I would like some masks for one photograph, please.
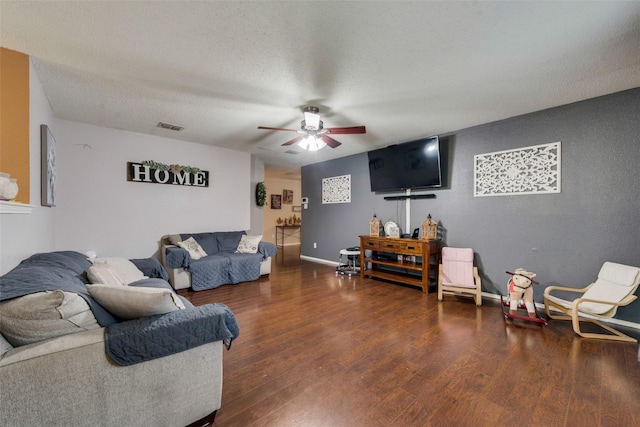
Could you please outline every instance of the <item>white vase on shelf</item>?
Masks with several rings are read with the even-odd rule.
[[[0,172],[0,200],[6,200],[10,201],[15,199],[18,193],[19,187],[18,189],[17,179],[13,178],[10,178],[10,174],[2,172]]]

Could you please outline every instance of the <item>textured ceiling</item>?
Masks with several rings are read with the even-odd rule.
[[[640,86],[640,2],[314,2],[159,2],[143,1],[37,2],[1,0],[0,5],[0,45],[30,55],[56,117],[103,126],[251,152],[263,159],[268,169],[297,169],[302,165],[357,153],[430,135],[438,134]],[[296,146],[280,146],[296,134],[258,130],[258,126],[298,128],[304,106],[318,105],[325,127],[366,125],[368,134],[335,136],[344,144],[335,149],[326,148],[316,153],[303,152]],[[156,127],[159,120],[184,126],[182,133]]]

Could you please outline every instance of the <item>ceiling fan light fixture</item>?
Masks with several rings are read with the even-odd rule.
[[[323,148],[327,145],[321,138],[318,138],[314,135],[309,135],[302,140],[297,144],[303,149],[309,151],[317,151]]]
[[[300,129],[281,128],[258,126],[258,129],[277,131],[282,131],[295,132],[300,135],[282,144],[282,146],[289,146],[297,143],[303,150],[312,151],[316,151],[321,149],[328,145],[330,148],[335,148],[341,145],[341,142],[332,138],[331,134],[362,134],[366,133],[365,126],[336,127],[324,128],[322,119],[320,121],[319,111],[318,107],[308,106],[303,111],[305,119],[300,122]]]

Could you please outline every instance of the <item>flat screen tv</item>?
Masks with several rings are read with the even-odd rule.
[[[376,192],[388,192],[409,189],[432,188],[441,186],[440,147],[438,135],[379,149],[368,152],[369,168],[371,191]]]

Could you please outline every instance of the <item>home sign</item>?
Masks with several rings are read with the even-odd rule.
[[[174,165],[169,168],[155,168],[141,163],[127,162],[127,181],[176,185],[200,187],[209,187],[209,172],[201,170],[193,171],[192,168],[184,168]]]

